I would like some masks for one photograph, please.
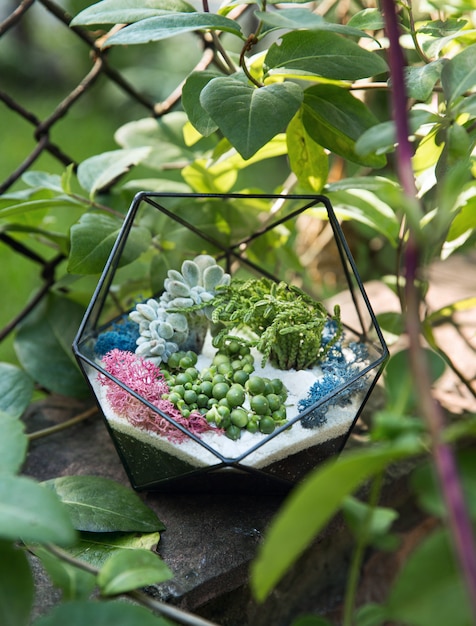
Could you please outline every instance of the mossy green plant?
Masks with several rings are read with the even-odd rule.
[[[325,306],[295,286],[289,286],[283,282],[276,282],[263,277],[258,279],[232,280],[230,284],[218,286],[213,303],[212,322],[221,328],[215,338],[214,343],[219,346],[224,336],[238,332],[250,335],[250,341],[263,355],[263,365],[269,360],[278,368],[284,370],[294,369],[298,370],[312,367],[320,362],[342,335],[339,306],[335,307],[333,316],[330,316]],[[334,332],[330,339],[323,341],[323,331],[332,319]]]

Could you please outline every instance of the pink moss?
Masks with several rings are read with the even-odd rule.
[[[204,432],[213,429],[199,412],[192,412],[188,419],[183,417],[179,410],[168,400],[163,398],[164,394],[168,393],[169,389],[162,371],[153,363],[131,352],[113,349],[103,357],[102,362],[104,369],[133,391],[166,414],[195,435],[199,435]],[[106,387],[106,396],[114,412],[128,420],[133,426],[154,432],[178,443],[187,440],[187,435],[177,428],[166,419],[131,394],[128,390],[123,388],[103,374],[99,374],[99,382]]]

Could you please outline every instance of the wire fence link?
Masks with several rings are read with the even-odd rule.
[[[101,50],[91,33],[85,29],[69,26],[72,18],[62,7],[50,0],[24,0],[0,22],[0,55],[2,38],[8,36],[23,20],[28,18],[28,13],[34,4],[41,5],[61,24],[71,32],[71,38],[78,37],[90,47],[91,68],[84,77],[70,93],[43,119],[39,119],[33,112],[28,109],[28,104],[21,102],[15,97],[0,88],[0,101],[13,112],[31,124],[36,144],[29,154],[25,155],[23,162],[17,164],[7,178],[0,182],[0,194],[5,193],[35,162],[42,153],[46,151],[64,165],[76,164],[74,156],[66,153],[61,146],[51,140],[51,132],[55,124],[76,106],[80,106],[80,100],[92,87],[101,75],[112,82],[130,98],[147,109],[151,114],[155,114],[157,104],[147,98],[132,86],[122,73],[109,62],[106,51]]]
[[[59,4],[50,0],[3,0],[0,9],[0,59],[5,58],[5,51],[11,43],[7,38],[20,39],[25,28],[41,28],[35,23],[36,17],[32,15],[34,9],[47,11],[49,20],[53,19],[56,27],[67,31],[63,36],[72,41],[79,38],[89,49],[77,63],[80,68],[85,58],[89,58],[90,67],[78,83],[61,99],[54,103],[51,109],[41,118],[31,110],[32,94],[25,90],[12,90],[11,81],[0,79],[0,141],[5,154],[10,152],[2,137],[1,129],[8,110],[30,126],[33,140],[31,149],[22,154],[16,163],[12,156],[11,171],[0,177],[0,197],[10,191],[26,172],[33,168],[40,157],[46,153],[63,167],[71,166],[75,169],[78,164],[77,156],[63,146],[60,140],[53,140],[53,132],[58,123],[74,109],[80,107],[85,94],[90,93],[100,77],[105,80],[100,88],[104,91],[111,83],[122,92],[128,101],[143,108],[152,116],[159,117],[170,109],[180,97],[180,93],[173,93],[163,102],[155,102],[135,88],[120,70],[110,62],[107,51],[102,50],[100,46],[101,40],[98,35],[80,27],[70,27],[72,16]],[[65,257],[60,254],[53,258],[44,258],[26,245],[0,229],[0,243],[8,246],[10,250],[27,258],[39,267],[39,288],[19,313],[0,330],[0,342],[11,333],[32,309],[44,298],[55,281],[55,269]],[[40,67],[46,78],[48,67],[42,68],[40,59]],[[35,60],[30,53],[30,60]],[[95,99],[102,96],[95,94]],[[61,133],[55,133],[61,138]]]

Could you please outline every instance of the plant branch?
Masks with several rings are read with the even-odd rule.
[[[10,28],[20,21],[26,11],[34,4],[35,0],[22,0],[19,5],[0,25],[0,37]]]
[[[32,250],[20,242],[16,240],[8,235],[4,233],[0,233],[0,241],[9,247],[14,251],[35,263],[36,263],[42,266],[46,265],[47,261],[42,257]]]
[[[431,62],[431,59],[425,54],[421,48],[416,34],[415,23],[413,12],[412,2],[411,0],[407,0],[406,6],[408,13],[410,25],[410,30],[412,39],[416,52],[423,62],[427,64]]]
[[[251,50],[254,45],[258,42],[256,35],[252,32],[247,39],[241,51],[240,56],[240,66],[247,77],[255,86],[259,88],[265,86],[253,77],[249,71],[246,62],[245,56],[247,52]]]
[[[432,336],[429,337],[427,332],[425,337],[431,346],[439,355],[445,362],[451,370],[460,381],[465,387],[472,396],[476,398],[476,391],[473,387],[470,380],[459,369],[450,357],[435,341]]]
[[[215,30],[210,32],[211,37],[215,50],[219,52],[223,60],[231,73],[236,73],[236,68],[223,47],[220,41],[218,33]],[[204,12],[210,12],[208,0],[202,0],[202,4]]]
[[[198,616],[189,613],[181,609],[157,600],[140,591],[134,590],[120,595],[122,595],[134,600],[138,603],[149,608],[155,612],[171,619],[180,624],[187,626],[216,626],[218,625]],[[96,576],[98,575],[99,569],[82,560],[76,559],[66,551],[53,544],[48,544],[44,546],[52,555],[71,565]]]
[[[42,438],[61,431],[66,429],[79,423],[89,418],[98,413],[97,407],[93,407],[76,416],[59,424],[36,431],[27,435],[28,440],[31,441]]]
[[[183,610],[159,601],[139,591],[131,591],[126,595],[141,604],[160,614],[186,626],[217,626],[217,624],[193,614],[188,613]]]
[[[222,59],[225,63],[228,69],[230,74],[236,73],[237,70],[233,62],[230,58],[220,41],[218,33],[212,30],[211,35],[213,43],[217,52],[219,52]]]
[[[420,409],[427,423],[432,443],[432,450],[436,469],[447,510],[449,526],[453,539],[455,550],[467,589],[471,608],[476,621],[476,553],[472,529],[457,470],[454,456],[450,447],[443,440],[444,417],[441,406],[434,399],[431,389],[431,381],[425,355],[421,347],[421,335],[422,331],[420,319],[421,296],[417,287],[420,277],[420,251],[416,232],[410,220],[409,236],[405,251],[406,280],[405,284],[407,333],[409,339],[410,363],[415,380],[419,382],[419,393]],[[415,206],[416,191],[411,159],[412,155],[406,111],[406,94],[403,69],[404,65],[403,53],[399,41],[399,32],[395,0],[382,0],[382,4],[387,34],[389,41],[389,62],[393,85],[392,93],[393,111],[396,124],[398,144],[397,157],[397,169],[404,192],[410,204]]]
[[[124,214],[108,206],[89,199],[76,193],[70,193],[69,196],[73,199],[78,200],[82,204],[88,207],[101,210],[109,214],[120,218],[121,220],[124,219]]]
[[[182,95],[183,86],[186,80],[183,80],[167,98],[154,106],[155,115],[159,117],[164,115],[169,112],[172,108],[180,99]],[[210,47],[206,47],[200,60],[191,72],[202,71],[211,65],[214,59],[215,55],[214,51]]]
[[[383,473],[381,472],[373,478],[371,486],[369,501],[369,505],[353,555],[344,600],[344,612],[342,626],[352,626],[356,594],[358,589],[358,585],[366,548],[368,543],[369,532],[372,520],[372,516],[379,499],[383,481]]]
[[[49,543],[42,546],[49,552],[56,557],[62,561],[80,569],[96,576],[100,572],[97,568],[82,560],[77,559],[70,554],[65,550],[61,548],[54,544]]]

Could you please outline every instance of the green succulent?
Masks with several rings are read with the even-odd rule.
[[[335,307],[333,317],[329,315],[323,304],[315,300],[298,288],[282,282],[277,283],[265,278],[260,279],[234,280],[228,285],[219,286],[213,302],[212,323],[223,326],[214,340],[215,345],[219,345],[225,335],[239,331],[252,332],[252,342],[263,355],[263,365],[269,360],[277,367],[284,370],[309,368],[319,363],[342,335],[339,306]],[[323,332],[330,320],[334,321],[335,332],[330,340],[323,341]]]
[[[146,302],[138,304],[128,317],[138,324],[140,336],[137,340],[136,353],[151,360],[158,365],[162,362],[167,362],[170,355],[180,350],[189,350],[200,351],[210,323],[211,311],[211,303],[215,295],[215,291],[218,286],[224,286],[230,282],[230,276],[218,265],[211,255],[199,255],[192,260],[183,261],[180,272],[170,269],[164,283],[164,291],[159,299],[150,299]]]
[[[164,282],[164,292],[159,300],[166,310],[180,310],[192,307],[197,311],[202,311],[202,314],[211,314],[207,306],[214,298],[217,287],[230,283],[230,275],[225,272],[222,267],[218,265],[213,257],[209,255],[202,254],[197,256],[192,260],[185,260],[181,267],[181,272],[174,270],[169,270],[168,275]]]

